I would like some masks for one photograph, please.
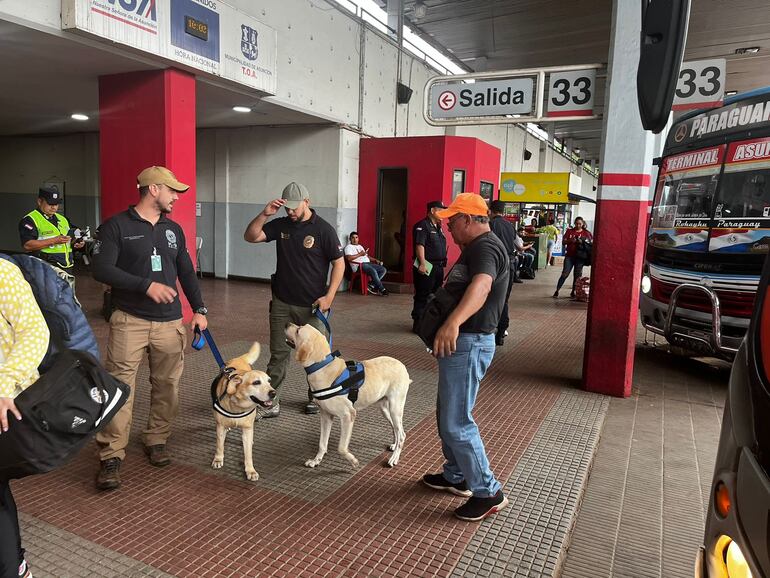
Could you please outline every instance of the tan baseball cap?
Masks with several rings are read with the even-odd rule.
[[[191,187],[178,181],[173,172],[166,168],[161,166],[152,166],[141,171],[137,177],[137,183],[140,188],[154,184],[162,184],[167,186],[177,192],[185,192]]]
[[[281,198],[286,201],[284,205],[287,209],[296,210],[302,201],[310,198],[309,192],[306,186],[302,184],[294,182],[290,182],[283,190]]]

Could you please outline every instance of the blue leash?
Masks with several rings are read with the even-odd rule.
[[[225,368],[225,364],[220,352],[215,342],[208,329],[206,329],[201,332],[200,328],[196,325],[194,329],[194,338],[190,346],[197,350],[201,350],[207,342],[221,371]]]
[[[332,347],[332,332],[331,327],[329,323],[329,319],[331,316],[331,309],[329,309],[328,315],[324,315],[324,313],[317,307],[313,307],[313,313],[322,323],[325,327],[328,333],[328,340],[330,348]]]

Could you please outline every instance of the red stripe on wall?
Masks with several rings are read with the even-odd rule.
[[[683,104],[673,105],[672,110],[678,111],[699,109],[710,108],[718,107],[723,105],[723,100],[718,100],[720,101],[715,101]]]
[[[593,116],[593,110],[574,110],[570,111],[564,110],[562,111],[551,111],[547,113],[547,117],[558,117],[581,116]]]
[[[649,174],[621,173],[602,173],[599,177],[599,185],[618,186],[649,186],[651,181]]]

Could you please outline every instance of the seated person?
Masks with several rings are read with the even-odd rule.
[[[535,253],[533,249],[533,243],[524,244],[521,236],[524,231],[522,228],[513,243],[519,256],[519,267],[522,269],[528,269],[532,267],[535,257]]]
[[[530,224],[526,226],[524,230],[525,234],[531,235],[536,233],[536,229],[538,228],[538,219],[536,218],[532,218]]]
[[[383,296],[389,294],[382,284],[382,280],[387,272],[386,268],[382,264],[382,262],[368,255],[368,250],[359,244],[359,237],[357,231],[352,231],[349,236],[349,243],[344,249],[345,258],[350,265],[353,272],[357,272],[359,265],[370,279],[368,287],[370,292]]]

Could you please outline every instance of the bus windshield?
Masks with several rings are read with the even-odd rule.
[[[766,218],[770,217],[770,167],[758,170],[725,171],[715,215],[716,220],[721,218],[733,220],[746,218],[750,220]]]
[[[724,151],[723,145],[667,157],[663,160],[653,205],[649,239],[650,245],[666,249],[673,249],[683,251],[708,251],[709,223],[712,216]]]
[[[653,227],[660,228],[686,227],[690,221],[701,221],[709,218],[711,214],[712,203],[718,180],[718,169],[711,174],[703,175],[694,175],[682,174],[666,175],[658,184],[653,212]]]

